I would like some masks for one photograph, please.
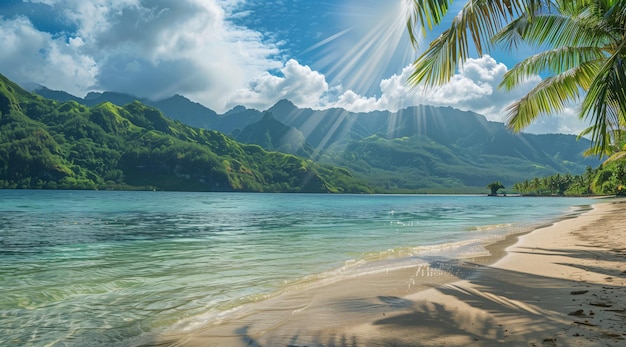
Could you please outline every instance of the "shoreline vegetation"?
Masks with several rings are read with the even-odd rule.
[[[538,177],[513,184],[513,190],[524,196],[594,196],[617,195],[625,195],[624,188],[626,185],[626,163],[622,161],[610,161],[595,169],[588,167],[585,173],[578,175],[564,174],[557,174],[540,178]]]
[[[555,223],[541,226],[531,231],[511,234],[501,240],[485,245],[490,255],[453,261],[433,261],[428,267],[418,264],[399,269],[357,276],[313,288],[282,293],[269,299],[246,306],[233,315],[225,315],[212,322],[199,320],[193,329],[177,332],[174,328],[147,345],[175,344],[179,346],[368,346],[372,345],[415,346],[480,346],[506,345],[551,346],[573,345],[582,346],[620,346],[626,338],[626,230],[621,219],[626,199],[601,200],[576,216],[567,215]]]

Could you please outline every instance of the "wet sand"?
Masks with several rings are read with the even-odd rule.
[[[198,323],[192,330],[167,333],[149,345],[186,346],[496,346],[626,346],[626,225],[622,222],[626,206],[621,199],[598,204],[591,210],[575,218],[567,219],[523,235],[514,235],[488,246],[492,256],[453,261],[435,260],[428,266],[421,264],[408,265],[402,269],[346,278],[336,282],[314,285],[289,291],[260,302],[245,306],[222,318]]]

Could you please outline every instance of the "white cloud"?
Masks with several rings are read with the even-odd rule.
[[[506,116],[505,108],[514,101],[529,91],[541,79],[537,76],[530,79],[513,91],[500,90],[498,86],[508,69],[504,64],[496,62],[492,57],[486,55],[477,59],[470,59],[463,65],[463,69],[453,77],[450,83],[440,87],[422,91],[421,96],[426,104],[435,105],[449,105],[464,110],[470,110],[485,115],[488,119],[501,122],[505,120]]]
[[[0,53],[0,64],[8,69],[2,72],[19,82],[35,82],[53,89],[61,89],[80,96],[92,90],[109,90],[157,99],[178,93],[183,94],[218,111],[223,111],[228,97],[248,84],[250,76],[257,76],[266,71],[280,68],[283,64],[274,58],[280,52],[276,44],[266,43],[263,34],[250,29],[233,25],[227,18],[243,2],[239,0],[190,0],[180,1],[158,0],[145,1],[133,0],[30,0],[50,6],[53,13],[74,28],[73,32],[49,33],[37,30],[25,17],[8,20],[0,18],[0,35],[4,42],[14,42]]]
[[[442,86],[429,88],[419,87],[411,88],[406,82],[412,71],[411,65],[404,68],[400,75],[395,75],[380,82],[381,97],[367,97],[359,95],[349,90],[340,95],[334,105],[356,112],[366,112],[376,110],[389,110],[394,111],[416,105],[448,106],[463,110],[471,111],[484,115],[491,121],[505,122],[507,115],[506,107],[525,95],[542,79],[538,76],[531,78],[512,91],[507,91],[497,88],[507,70],[507,66],[486,55],[481,58],[468,60],[459,73],[453,76],[449,83]],[[578,120],[575,108],[570,108],[559,114],[541,117],[524,131],[535,133],[570,133],[577,134],[587,127],[585,123]]]
[[[291,101],[296,105],[300,107],[318,108],[329,88],[324,76],[319,72],[311,70],[310,67],[301,65],[296,61],[291,58],[280,70],[281,76],[273,75],[267,72],[262,73],[259,77],[251,81],[247,88],[238,90],[230,99],[229,106],[234,106],[243,104],[249,107],[260,109],[267,109],[281,99],[287,99]]]
[[[38,31],[26,17],[19,17],[12,19],[5,19],[0,17],[0,42],[3,42],[3,47],[0,51],[0,66],[8,67],[4,74],[20,83],[33,82],[45,85],[53,85],[57,88],[72,92],[78,92],[95,84],[98,69],[94,60],[88,55],[82,54],[80,50],[80,40],[74,39],[67,41],[62,37],[55,37],[50,34]]]
[[[526,132],[539,134],[546,133],[552,133],[579,134],[590,125],[586,121],[582,121],[578,119],[579,109],[576,107],[570,107],[558,114],[540,117],[533,122],[528,128],[524,130]]]
[[[542,79],[538,76],[531,77],[512,91],[508,91],[498,88],[504,75],[508,70],[506,66],[486,54],[481,58],[468,60],[460,73],[455,75],[449,83],[441,87],[422,91],[420,98],[421,103],[438,106],[451,106],[463,110],[467,110],[485,115],[490,121],[505,122],[507,117],[507,106],[524,96]],[[558,114],[546,116],[541,116],[530,126],[523,131],[537,133],[563,133],[578,134],[588,126],[578,119],[576,108],[571,107]]]
[[[504,64],[496,62],[492,57],[486,55],[478,59],[469,59],[458,74],[454,75],[448,83],[442,86],[427,88],[418,86],[414,88],[410,87],[406,82],[412,71],[411,65],[404,68],[400,75],[395,75],[380,82],[381,95],[379,98],[363,97],[357,98],[352,92],[339,98],[338,105],[354,111],[383,110],[396,110],[419,104],[438,106],[449,106],[463,110],[469,110],[486,116],[489,120],[503,122],[506,115],[505,108],[512,102],[528,92],[539,80],[539,76],[531,79],[514,91],[510,92],[499,90],[498,86],[507,70]]]

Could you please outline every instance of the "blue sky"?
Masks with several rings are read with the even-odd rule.
[[[484,114],[489,120],[504,121],[506,106],[529,90],[540,78],[536,78],[515,92],[503,92],[496,89],[503,75],[521,55],[497,52],[470,60],[448,85],[433,89],[409,88],[405,82],[410,72],[410,63],[419,55],[411,47],[406,34],[402,0],[346,0],[324,1],[283,0],[4,0],[0,4],[0,73],[22,84],[35,83],[81,96],[91,91],[116,91],[154,99],[180,94],[221,113],[237,105],[264,110],[283,98],[289,99],[298,106],[320,109],[342,107],[352,111],[395,110],[418,104],[449,106]],[[563,114],[542,118],[527,131],[533,132],[578,133],[583,127],[571,109]],[[443,29],[438,29],[423,42],[423,47]],[[457,1],[451,15],[463,6],[463,1]]]

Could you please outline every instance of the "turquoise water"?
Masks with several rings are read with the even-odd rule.
[[[0,190],[0,346],[127,346],[140,345],[154,335],[174,326],[180,327],[195,317],[216,315],[307,279],[337,276],[350,272],[367,271],[368,265],[384,261],[389,267],[404,261],[426,261],[433,251],[447,257],[460,257],[482,251],[481,241],[549,222],[593,203],[592,199],[540,198],[490,198],[482,196],[338,195],[145,192]]]

